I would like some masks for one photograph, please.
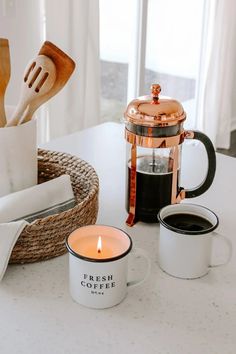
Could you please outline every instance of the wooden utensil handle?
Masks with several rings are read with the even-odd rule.
[[[6,127],[17,126],[19,123],[22,115],[23,115],[26,108],[26,104],[28,103],[22,102],[24,103],[20,102],[16,108],[14,112],[13,117],[9,120],[11,121],[7,122]]]
[[[4,104],[4,97],[2,96],[0,96],[0,129],[1,127],[5,127],[5,126],[7,122],[5,113]]]
[[[25,110],[19,122],[19,124],[22,124],[27,122],[31,120],[33,116],[34,112],[34,109],[33,112],[31,108],[30,110],[31,106],[32,105],[28,105]]]

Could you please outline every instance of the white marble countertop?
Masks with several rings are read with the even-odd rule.
[[[235,251],[229,264],[212,270],[205,277],[195,280],[183,280],[170,277],[159,269],[157,262],[157,241],[159,226],[140,223],[129,229],[125,224],[126,214],[124,206],[125,172],[125,143],[122,125],[108,123],[55,140],[46,145],[48,149],[67,152],[79,156],[92,164],[98,173],[100,180],[100,204],[98,222],[119,227],[127,231],[131,236],[135,246],[141,247],[148,251],[152,262],[151,276],[144,284],[130,289],[124,301],[116,307],[104,310],[95,310],[86,308],[74,302],[70,296],[68,286],[68,254],[48,261],[32,264],[9,266],[0,287],[0,354],[18,354],[105,353],[114,354],[118,353],[203,354],[236,354],[236,266]],[[236,159],[217,154],[217,172],[213,185],[203,196],[188,201],[208,206],[220,216],[220,224],[218,231],[230,238],[236,249],[236,240],[235,236],[236,222],[235,206],[236,194],[235,184],[236,178]],[[200,144],[189,144],[184,150],[183,174],[182,185],[189,187],[197,183],[205,172],[204,164],[205,160],[204,152]],[[221,250],[217,256],[222,257]]]

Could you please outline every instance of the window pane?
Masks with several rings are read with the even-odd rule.
[[[149,92],[151,83],[160,83],[163,95],[170,96],[182,102],[187,112],[188,116],[185,126],[195,127],[195,99],[199,65],[203,10],[204,0],[178,0],[149,0],[147,30],[146,64],[145,77],[145,91]]]
[[[130,12],[132,14],[132,1],[120,0],[100,0],[100,47],[101,69],[101,112],[104,121],[114,120],[118,121],[122,118],[126,103],[127,95],[127,83],[129,54],[129,47],[131,32]]]

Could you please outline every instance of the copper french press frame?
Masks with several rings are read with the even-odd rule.
[[[135,218],[136,214],[137,170],[137,146],[149,148],[172,148],[172,152],[171,160],[173,164],[172,169],[173,173],[172,175],[171,198],[170,203],[175,204],[180,202],[185,198],[191,198],[196,197],[206,192],[211,185],[214,179],[216,168],[216,156],[214,147],[210,139],[203,132],[192,130],[184,130],[183,125],[186,115],[181,104],[177,100],[165,98],[159,99],[161,88],[159,84],[153,84],[151,87],[151,96],[142,96],[132,101],[127,107],[125,114],[125,121],[126,125],[125,132],[125,138],[131,145],[131,162],[130,185],[128,217],[126,221],[128,226],[133,226],[136,222]],[[199,185],[191,189],[185,189],[182,187],[178,187],[177,178],[178,180],[178,170],[180,157],[179,146],[183,143],[185,139],[195,139],[201,142],[205,147],[208,159],[208,169],[205,178]],[[168,136],[162,136],[162,132],[167,130],[169,130]],[[161,134],[156,134],[158,130]],[[170,131],[173,133],[170,135]]]
[[[125,129],[125,137],[127,141],[132,145],[131,150],[131,162],[130,185],[129,210],[129,214],[126,223],[128,226],[132,226],[135,224],[136,194],[137,187],[136,174],[137,146],[148,148],[172,148],[173,154],[174,155],[170,157],[173,159],[173,168],[172,166],[173,174],[172,182],[171,199],[171,204],[179,203],[183,199],[185,198],[185,194],[184,189],[177,191],[178,165],[179,167],[179,152],[178,145],[182,144],[188,132],[184,131],[178,135],[169,137],[153,138],[144,136],[140,136],[133,133]]]
[[[161,119],[155,119],[158,117],[152,117],[153,121],[151,122],[143,122],[143,124],[148,126],[148,136],[143,136],[137,135],[125,128],[125,139],[132,145],[131,150],[131,164],[130,183],[129,214],[126,223],[129,227],[135,225],[136,197],[137,184],[136,177],[136,168],[137,146],[149,148],[172,148],[173,154],[171,157],[173,160],[173,166],[172,168],[173,172],[171,196],[171,204],[179,203],[185,196],[184,190],[177,191],[177,183],[179,159],[179,151],[178,147],[184,140],[186,132],[183,131],[178,135],[166,137],[153,137],[153,128],[160,127],[165,127],[175,125],[186,119],[185,114],[181,115],[181,116],[166,120],[165,114],[161,114]],[[161,91],[161,88],[159,84],[153,84],[151,87],[152,105],[159,105],[159,95]],[[132,123],[136,123],[136,118],[133,120],[130,116],[129,121]]]

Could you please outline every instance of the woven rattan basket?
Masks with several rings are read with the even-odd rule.
[[[98,199],[99,183],[97,175],[94,169],[86,162],[77,157],[68,154],[39,149],[38,172],[38,182],[41,183],[57,177],[63,174],[70,174],[72,186],[76,200],[76,205],[72,209],[40,219],[38,219],[25,227],[15,245],[11,254],[10,263],[29,263],[49,259],[66,253],[65,238],[75,229],[84,225],[94,224],[96,222],[98,210]]]

